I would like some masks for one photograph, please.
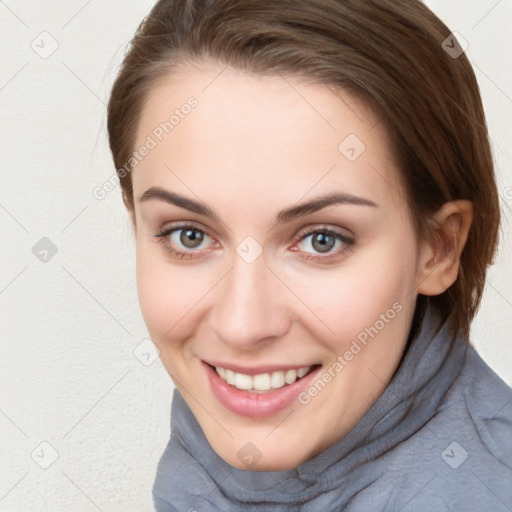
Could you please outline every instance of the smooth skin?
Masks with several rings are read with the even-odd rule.
[[[199,103],[135,168],[132,175],[134,191],[137,285],[141,308],[150,336],[160,351],[161,361],[194,414],[215,452],[232,466],[248,469],[236,454],[249,441],[263,454],[253,470],[282,470],[296,467],[336,443],[358,422],[385,389],[396,370],[405,347],[418,294],[439,295],[455,281],[472,217],[472,203],[463,200],[446,203],[431,220],[447,232],[443,247],[433,247],[426,241],[417,241],[387,135],[375,115],[353,96],[288,76],[258,76],[240,72],[210,62],[188,63],[153,88],[138,125],[136,147],[140,147],[155,128],[193,95]],[[323,365],[327,369],[364,329],[371,326],[396,302],[403,308],[307,406],[298,402],[271,417],[256,419],[240,416],[225,409],[212,394],[201,360],[216,360],[250,367],[269,364]],[[274,220],[281,210],[335,191],[372,201],[376,205],[336,204],[278,225]],[[208,206],[219,218],[213,219],[158,199],[139,201],[149,188],[157,186]],[[341,142],[353,133],[367,148],[352,162],[338,149]],[[250,264],[237,254],[237,246],[251,236],[264,251]],[[341,233],[343,242],[329,237],[325,246],[315,242],[326,228]],[[178,227],[192,223],[195,239],[188,239]],[[162,239],[155,236],[168,227],[176,230]],[[168,247],[186,253],[183,259],[167,251]],[[316,234],[303,235],[307,228]]]

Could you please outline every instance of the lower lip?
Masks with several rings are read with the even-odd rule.
[[[297,399],[298,395],[310,385],[310,383],[321,368],[320,366],[292,384],[286,385],[281,388],[261,394],[240,390],[224,381],[217,373],[214,368],[203,362],[213,394],[224,407],[235,414],[252,418],[263,418],[272,416],[282,411],[288,407]]]

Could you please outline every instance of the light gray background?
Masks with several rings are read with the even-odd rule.
[[[135,253],[128,219],[117,188],[100,201],[91,194],[115,173],[107,144],[105,109],[109,90],[126,45],[137,26],[154,2],[147,0],[70,0],[66,2],[34,0],[0,0],[0,35],[3,62],[0,70],[1,150],[0,226],[1,230],[0,310],[1,320],[0,363],[0,512],[49,511],[54,512],[105,511],[144,512],[153,510],[150,493],[156,465],[168,439],[172,383],[158,359],[147,366],[146,345],[138,346],[148,335],[139,309],[135,281]],[[433,0],[426,3],[470,44],[467,52],[474,65],[481,88],[498,169],[499,186],[505,214],[502,245],[496,264],[490,271],[485,297],[472,331],[472,342],[489,365],[512,386],[512,295],[510,209],[512,202],[511,142],[512,122],[512,79],[510,70],[512,5],[511,0]],[[57,253],[44,263],[31,250],[45,236],[57,247]],[[53,44],[59,47],[49,56]]]

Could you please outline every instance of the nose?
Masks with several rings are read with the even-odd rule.
[[[290,315],[285,305],[286,291],[282,283],[267,266],[266,260],[262,254],[255,262],[248,263],[235,253],[233,260],[232,268],[216,288],[215,302],[210,315],[210,327],[222,342],[238,350],[243,349],[248,350],[283,337],[290,327],[291,323]]]

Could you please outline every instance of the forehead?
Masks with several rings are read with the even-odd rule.
[[[276,189],[286,190],[290,200],[297,200],[314,188],[323,191],[334,185],[350,193],[371,193],[375,202],[396,201],[396,195],[403,195],[398,174],[395,169],[388,137],[380,125],[378,116],[362,101],[345,91],[335,91],[323,85],[309,83],[297,77],[281,75],[262,76],[238,71],[232,68],[209,63],[205,65],[185,65],[158,82],[151,91],[142,110],[136,138],[136,149],[142,147],[151,139],[153,147],[133,172],[134,193],[139,195],[151,186],[184,187],[176,182],[176,175],[186,177],[187,184],[202,191],[221,187],[225,190],[252,197],[256,194],[268,194]]]

